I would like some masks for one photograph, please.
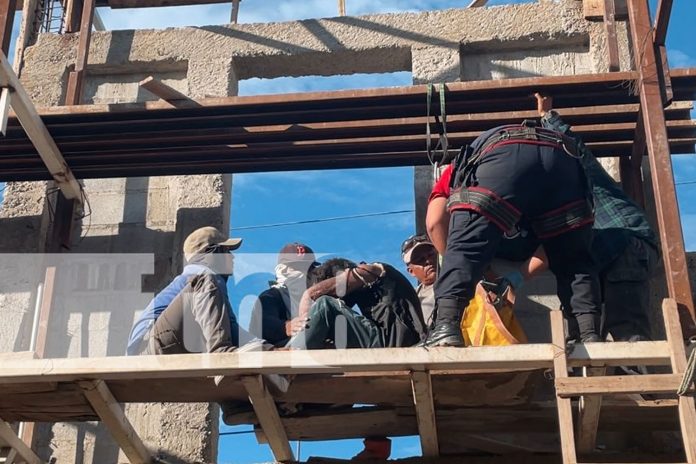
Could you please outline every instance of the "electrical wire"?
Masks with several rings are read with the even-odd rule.
[[[355,219],[379,216],[383,216],[399,214],[412,213],[416,210],[413,209],[406,210],[401,210],[382,212],[368,213],[355,215],[343,216],[306,220],[289,222],[265,224],[259,225],[236,227],[231,228],[232,231],[250,230],[255,229],[270,228],[294,225],[299,225],[344,220]]]
[[[675,182],[675,186],[683,185],[687,185],[696,184],[696,180],[691,180],[693,181],[689,181]]]

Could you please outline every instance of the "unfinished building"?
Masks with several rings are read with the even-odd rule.
[[[269,443],[278,462],[295,460],[287,440],[327,440],[382,435],[420,435],[424,456],[527,453],[527,460],[572,463],[594,451],[598,434],[640,428],[682,433],[683,449],[666,446],[666,458],[696,463],[696,415],[692,396],[674,396],[686,366],[682,337],[693,333],[693,305],[668,153],[693,153],[696,131],[690,112],[696,93],[696,69],[669,69],[660,57],[671,2],[662,0],[654,32],[645,0],[616,1],[566,0],[507,6],[305,20],[296,22],[90,33],[95,0],[83,0],[82,16],[72,15],[68,34],[31,35],[33,2],[25,0],[20,46],[15,67],[30,103],[14,96],[6,139],[0,142],[1,181],[9,181],[0,210],[1,253],[71,252],[69,267],[79,276],[65,283],[50,260],[26,268],[4,262],[0,271],[0,362],[0,420],[24,423],[20,436],[33,452],[25,449],[8,426],[0,434],[28,462],[208,462],[216,462],[219,414],[215,400],[251,398],[257,415],[238,419],[257,426],[259,442]],[[489,127],[534,116],[532,91],[547,90],[623,187],[648,210],[661,234],[666,271],[654,283],[655,317],[662,327],[662,298],[673,298],[665,306],[666,341],[610,344],[564,356],[560,314],[552,281],[546,278],[526,288],[517,310],[534,344],[469,350],[372,350],[358,358],[349,352],[279,353],[121,358],[136,310],[99,294],[123,273],[120,289],[141,296],[160,289],[182,268],[181,242],[195,228],[210,225],[229,231],[232,173],[277,170],[414,165],[417,227],[421,227],[433,173],[425,151],[424,125],[440,115],[432,130],[442,132],[442,110],[436,96],[446,92],[448,145],[456,148]],[[240,79],[394,72],[411,71],[415,87],[234,98]],[[339,404],[347,398],[365,408],[280,419],[274,401]],[[602,368],[629,362],[672,367],[670,373],[637,380],[602,376]],[[284,398],[271,398],[260,375],[272,372],[298,375]],[[54,145],[31,133],[16,104],[35,105]],[[601,401],[602,394],[647,393],[672,394],[662,401]],[[93,255],[105,253],[152,255],[122,269]],[[567,378],[567,364],[599,368],[600,380]],[[556,394],[544,390],[540,371],[554,368]],[[448,83],[426,106],[426,83]],[[13,87],[7,60],[3,61],[2,87]],[[71,288],[84,270],[95,282]],[[610,459],[635,459],[617,446]],[[95,300],[92,308],[75,306],[87,294]],[[212,380],[217,374],[228,376],[220,385]],[[87,207],[90,221],[80,219]]]

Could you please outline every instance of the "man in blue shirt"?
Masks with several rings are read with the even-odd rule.
[[[236,238],[229,238],[213,227],[203,227],[190,234],[184,242],[183,250],[187,263],[182,273],[152,299],[131,330],[127,348],[127,355],[148,354],[164,354],[194,352],[217,352],[232,351],[239,346],[240,330],[228,299],[226,283],[233,270],[233,255],[229,252],[240,247],[243,240]],[[242,331],[244,342],[252,340],[252,336]]]

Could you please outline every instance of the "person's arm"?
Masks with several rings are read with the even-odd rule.
[[[253,308],[250,326],[254,335],[267,340],[272,343],[277,343],[292,335],[297,331],[295,325],[303,325],[300,323],[292,324],[295,319],[287,320],[287,310],[280,294],[280,290],[273,288],[265,291],[261,293]]]
[[[426,229],[431,241],[440,255],[445,255],[448,233],[450,215],[446,207],[447,201],[447,197],[435,197],[428,204],[426,216]]]
[[[323,281],[316,284],[304,292],[299,309],[299,318],[307,318],[309,310],[314,301],[323,295],[341,298],[349,294],[358,289],[371,286],[378,278],[384,275],[384,269],[379,264],[362,264],[357,267],[352,268],[340,273],[334,277]]]
[[[548,269],[548,259],[543,247],[539,246],[532,257],[519,269],[524,281],[527,281],[537,276]]]

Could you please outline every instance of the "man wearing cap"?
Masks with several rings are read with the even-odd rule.
[[[183,250],[187,263],[182,273],[152,299],[131,330],[127,347],[127,355],[184,353],[197,351],[214,352],[233,351],[239,344],[239,328],[227,296],[226,281],[233,271],[233,257],[230,252],[240,247],[243,240],[236,238],[228,238],[214,227],[203,227],[190,234],[184,242]],[[201,337],[205,346],[200,346]]]
[[[275,271],[276,281],[271,283],[271,287],[260,294],[258,299],[253,308],[250,325],[250,330],[253,334],[266,340],[276,346],[283,346],[288,342],[289,338],[303,328],[305,324],[305,319],[298,317],[299,304],[303,293],[314,284],[314,271],[319,264],[315,260],[315,254],[309,246],[296,242],[286,244],[280,251]]]
[[[437,252],[434,246],[430,241],[425,234],[421,234],[412,236],[405,240],[401,247],[401,255],[409,273],[418,280],[419,284],[416,288],[416,292],[421,303],[423,318],[427,325],[430,325],[433,310],[435,302],[434,289],[434,284],[436,280]]]

